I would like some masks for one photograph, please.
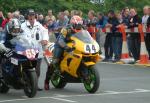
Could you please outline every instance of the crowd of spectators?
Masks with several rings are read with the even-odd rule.
[[[112,10],[109,10],[107,14],[105,14],[101,12],[96,13],[95,11],[91,10],[90,9],[87,15],[87,18],[83,18],[83,14],[82,11],[78,10],[74,10],[70,11],[67,10],[59,12],[57,15],[54,15],[52,10],[48,10],[47,15],[43,15],[42,13],[37,13],[36,16],[36,20],[40,22],[44,27],[48,29],[49,33],[49,35],[54,35],[56,39],[60,33],[61,28],[67,26],[69,23],[70,18],[75,15],[82,17],[84,21],[84,25],[91,35],[92,35],[92,30],[91,32],[90,27],[95,27],[96,33],[96,38],[95,38],[99,45],[100,45],[100,38],[102,34],[100,30],[106,27],[110,27],[112,31],[111,33],[107,33],[104,45],[104,49],[105,57],[104,61],[112,61],[116,62],[120,60],[121,59],[122,45],[122,34],[117,32],[119,24],[123,24],[128,28],[133,28],[138,26],[138,24],[142,24],[141,23],[149,28],[150,28],[150,6],[145,6],[143,9],[143,15],[141,18],[138,14],[135,8],[130,8],[126,7],[121,10],[116,12]],[[138,33],[129,33],[131,34],[127,34],[127,42],[130,55],[132,57],[136,60],[139,60],[140,54],[140,34]],[[25,21],[26,17],[25,15],[21,15],[19,11],[12,12],[8,12],[6,16],[4,16],[2,11],[0,11],[0,34],[1,36],[2,32],[9,21],[13,18],[18,18],[22,24]],[[150,34],[148,33],[146,34],[145,35],[145,41],[147,49],[150,58]]]

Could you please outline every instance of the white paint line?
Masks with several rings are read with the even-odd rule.
[[[74,95],[68,95],[60,96],[58,96],[63,98],[64,96],[64,98],[67,97],[76,97],[89,96],[97,96],[110,95],[124,94],[130,94],[143,93],[150,93],[150,90],[145,90],[139,89],[135,91],[132,91],[123,92],[111,91],[105,91],[108,93],[104,93],[92,94],[88,94]],[[139,92],[139,90],[140,90],[140,91]]]
[[[111,95],[126,94],[130,94],[145,93],[150,93],[150,90],[142,89],[135,89],[135,91],[129,91],[123,92],[111,91],[107,91],[104,93],[91,94],[87,94],[75,95],[61,95],[50,97],[41,97],[33,98],[19,99],[4,100],[1,100],[0,103],[12,102],[19,101],[25,101],[32,100],[47,99],[53,99],[67,102],[72,103],[76,102],[78,101],[74,101],[66,99],[61,99],[64,98],[75,97],[79,97],[94,96],[100,96]]]
[[[25,99],[29,97],[25,96],[22,96],[22,98],[26,98]]]
[[[13,99],[9,100],[4,100],[0,101],[0,103],[10,102],[21,101],[30,100],[28,99]]]
[[[134,89],[137,91],[148,92],[149,92],[149,90],[143,89]]]
[[[18,99],[4,100],[0,101],[0,103],[12,102],[19,101],[23,101],[34,100],[47,99],[53,99],[61,101],[69,102],[70,103],[74,103],[78,101],[67,100],[69,99],[63,99],[55,97],[39,97],[37,98],[30,98],[22,99]]]
[[[111,93],[116,91],[105,91],[105,93]]]
[[[54,94],[55,97],[64,96],[63,94]]]
[[[116,65],[117,64],[117,65],[130,66],[136,66],[133,64],[119,64],[115,63],[107,62],[100,62],[100,64],[109,64]]]
[[[74,101],[66,99],[59,98],[53,97],[50,98],[53,99],[54,99],[66,102],[74,103],[78,101]]]

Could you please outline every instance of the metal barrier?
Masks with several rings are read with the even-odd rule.
[[[125,29],[126,34],[127,33],[139,33],[139,31],[138,27],[133,27],[135,28]],[[101,29],[101,32],[108,33],[112,33],[112,32],[111,28],[106,28],[108,27]],[[143,27],[143,32],[146,33],[150,33],[150,26],[149,28],[146,26],[142,25]],[[118,32],[119,32],[119,30],[115,31]]]
[[[122,24],[118,26],[118,30],[114,33],[121,33],[122,35],[123,42],[122,51],[121,59],[122,61],[126,59],[129,59],[130,58],[128,53],[129,53],[128,51],[126,39],[126,34],[128,33],[132,34],[133,33],[139,33],[141,38],[140,37],[141,42],[140,57],[140,59],[137,64],[142,65],[149,65],[150,63],[149,61],[147,52],[145,44],[144,35],[146,33],[150,33],[150,28],[148,28],[145,26],[141,24],[138,25],[138,27],[130,28],[131,29],[126,29],[125,25]],[[105,28],[100,31],[107,33],[112,33],[111,29],[109,28]]]

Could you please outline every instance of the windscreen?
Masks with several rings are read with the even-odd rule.
[[[73,36],[77,38],[85,43],[92,43],[93,42],[93,38],[91,36],[88,31],[84,30],[83,30],[79,32],[73,35]]]
[[[27,35],[20,35],[16,37],[11,40],[11,44],[14,45],[16,51],[18,51],[18,49],[22,51],[28,49],[38,49],[38,51],[40,47],[41,49],[41,45],[35,40],[26,36]]]

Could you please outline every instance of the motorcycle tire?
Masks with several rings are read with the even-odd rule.
[[[24,73],[24,78],[25,82],[24,89],[25,95],[30,98],[34,97],[35,96],[37,92],[37,88],[38,82],[37,83],[38,79],[37,81],[37,76],[35,71],[27,71],[25,72]]]
[[[6,94],[7,92],[8,94],[9,88],[9,87],[0,80],[0,93]]]
[[[51,80],[51,82],[54,87],[58,89],[63,89],[66,85],[67,84],[60,75],[59,75],[55,73],[53,73]]]
[[[83,81],[85,89],[90,93],[94,93],[99,89],[100,83],[100,78],[99,73],[96,67],[94,66],[91,67],[87,69],[88,71],[88,80],[83,79],[85,80]]]

